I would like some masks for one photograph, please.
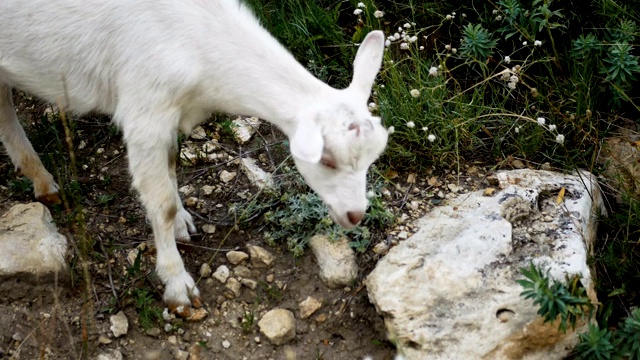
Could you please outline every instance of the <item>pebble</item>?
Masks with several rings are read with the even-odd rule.
[[[211,276],[212,270],[208,263],[203,263],[199,271],[200,276],[204,278],[209,278],[207,277]]]
[[[179,190],[177,190],[185,196],[189,196],[194,193],[195,193],[195,187],[191,185],[187,185],[180,187]]]
[[[255,290],[257,287],[257,281],[250,279],[242,279],[241,282],[241,284],[253,290]]]
[[[227,252],[226,257],[229,262],[234,265],[237,265],[243,262],[249,258],[249,254],[246,253],[241,251],[231,251]]]
[[[275,278],[274,274],[268,274],[265,279],[268,283],[272,283],[275,279]]]
[[[305,300],[299,303],[300,315],[301,319],[305,319],[309,317],[318,310],[322,307],[322,303],[315,298],[310,296],[308,296]]]
[[[224,183],[228,183],[230,182],[236,177],[237,173],[235,172],[230,172],[226,170],[222,170],[222,171],[219,176],[221,181]]]
[[[259,246],[249,245],[248,248],[251,259],[252,265],[257,268],[262,268],[271,266],[275,260],[275,256],[265,249]]]
[[[222,346],[225,350],[226,349],[230,348],[231,344],[228,340],[224,340],[223,342],[222,340]]]
[[[236,279],[232,277],[230,277],[226,282],[226,288],[227,288],[232,291],[235,296],[235,297],[239,297],[241,294],[241,286],[242,284]]]
[[[203,232],[207,234],[212,234],[216,232],[216,226],[212,224],[204,224],[202,227]]]
[[[110,322],[111,324],[110,329],[116,338],[127,334],[129,325],[128,320],[126,316],[123,311],[119,311],[118,313],[110,317]]]
[[[98,342],[101,344],[106,345],[111,343],[113,341],[103,334],[101,334],[98,339]]]
[[[222,283],[226,283],[230,275],[230,271],[228,267],[224,265],[220,265],[213,274],[212,276],[216,279]]]

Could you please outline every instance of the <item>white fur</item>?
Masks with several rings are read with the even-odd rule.
[[[18,123],[9,96],[9,85],[30,92],[52,102],[63,102],[66,109],[81,113],[94,110],[111,115],[122,131],[127,148],[133,181],[152,225],[158,255],[157,271],[166,286],[164,301],[187,306],[198,293],[193,280],[186,271],[175,244],[175,237],[187,237],[194,228],[192,219],[181,203],[171,159],[176,154],[177,131],[188,133],[213,111],[257,116],[275,124],[290,138],[291,150],[298,168],[308,183],[326,202],[334,219],[346,228],[354,226],[366,209],[366,172],[386,147],[387,135],[378,118],[372,117],[367,108],[367,100],[382,60],[384,37],[381,31],[371,32],[362,43],[354,62],[354,79],[346,90],[333,89],[312,76],[262,27],[246,7],[235,0],[3,0],[0,4],[0,137],[16,167],[22,168],[26,160],[37,157]],[[27,177],[44,183],[42,191],[56,193],[58,187],[38,159],[34,171]],[[336,168],[325,167],[327,158]],[[176,216],[167,220],[167,213]]]

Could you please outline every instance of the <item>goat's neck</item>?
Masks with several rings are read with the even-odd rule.
[[[333,100],[338,91],[317,79],[299,63],[285,50],[273,40],[269,39],[266,44],[250,44],[239,51],[237,64],[226,67],[225,71],[212,75],[212,82],[217,93],[212,100],[218,104],[218,109],[224,112],[254,116],[264,119],[279,127],[286,135],[290,136],[296,131],[296,124],[300,113],[305,110]],[[226,81],[220,82],[221,75]],[[219,99],[225,99],[220,104]]]

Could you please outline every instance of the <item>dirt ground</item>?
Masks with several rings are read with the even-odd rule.
[[[187,270],[196,277],[205,262],[214,270],[223,263],[230,268],[233,276],[254,280],[255,288],[243,286],[240,294],[232,294],[222,283],[210,277],[200,279],[198,284],[209,316],[197,323],[162,317],[161,288],[153,274],[155,261],[153,251],[148,249],[152,241],[151,231],[135,193],[131,190],[124,148],[118,133],[103,116],[89,115],[74,120],[74,144],[81,195],[78,199],[66,199],[68,204],[78,203],[85,218],[71,218],[64,205],[49,207],[60,231],[70,239],[69,272],[58,284],[49,284],[24,292],[17,292],[0,299],[0,359],[69,359],[94,358],[101,353],[109,359],[158,359],[361,359],[367,354],[378,360],[393,359],[394,347],[386,339],[382,320],[368,300],[366,291],[359,282],[348,288],[332,290],[323,285],[318,275],[318,267],[310,251],[297,259],[283,245],[269,246],[263,241],[260,216],[237,226],[230,205],[246,203],[256,191],[241,173],[234,159],[249,152],[265,170],[272,170],[287,155],[281,135],[265,125],[250,144],[241,146],[226,138],[222,127],[213,123],[203,126],[209,136],[220,137],[220,148],[216,151],[226,154],[217,161],[179,167],[179,186],[192,185],[195,191],[188,206],[200,231],[192,239],[192,243],[180,245]],[[20,117],[37,151],[43,153],[43,161],[62,186],[71,172],[68,153],[59,121],[49,122],[46,116],[47,106],[23,94],[15,98]],[[257,322],[266,311],[275,308],[290,309],[296,316],[296,338],[285,345],[273,346],[258,330]],[[0,157],[0,212],[4,213],[13,204],[34,201],[28,183],[19,180],[8,158],[3,153]],[[276,256],[275,264],[268,268],[257,268],[247,264],[235,266],[228,263],[224,253],[230,250],[246,251],[246,243],[263,246]],[[130,323],[127,335],[115,339],[110,329],[110,316],[123,310]],[[311,295],[322,303],[322,307],[307,319],[301,319],[298,304]],[[377,256],[370,251],[359,255],[361,281],[375,263]],[[235,179],[225,184],[218,178],[222,169],[239,173]],[[135,254],[138,248],[147,248],[137,263]],[[208,233],[201,230],[205,224],[215,225],[215,232],[209,227]],[[214,187],[210,195],[204,190],[206,185]]]

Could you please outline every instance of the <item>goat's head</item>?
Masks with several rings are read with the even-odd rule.
[[[382,126],[380,118],[372,116],[367,105],[368,100],[374,80],[380,68],[384,50],[384,34],[378,30],[368,34],[360,46],[354,61],[354,74],[352,82],[347,89],[331,92],[327,97],[319,100],[320,105],[306,109],[298,118],[296,131],[291,138],[291,151],[298,169],[312,189],[317,192],[328,206],[332,219],[345,228],[351,228],[358,224],[363,218],[368,204],[366,184],[366,176],[369,167],[385,149],[388,137],[386,129]]]

